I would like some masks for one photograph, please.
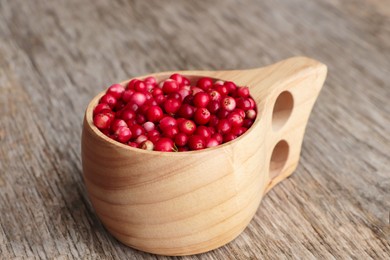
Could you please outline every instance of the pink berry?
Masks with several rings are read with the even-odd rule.
[[[228,111],[233,111],[236,107],[236,102],[234,98],[229,96],[228,96],[224,98],[223,99],[221,104],[222,108],[223,108]]]
[[[215,138],[211,138],[207,141],[206,146],[208,148],[218,146],[220,144]]]
[[[123,126],[124,127],[121,127],[116,131],[117,135],[117,140],[122,143],[126,143],[127,142],[131,139],[132,135],[132,134],[131,130],[127,127]]]
[[[209,91],[209,93],[211,100],[219,102],[222,100],[222,96],[219,92],[214,89],[213,89]]]
[[[219,133],[214,133],[211,137],[211,139],[215,139],[220,145],[223,141],[223,136]]]
[[[153,122],[149,121],[148,121],[144,123],[143,126],[147,133],[148,132],[149,132],[155,129],[155,124]]]
[[[128,127],[127,123],[122,119],[116,119],[112,122],[111,129],[114,133],[115,132],[121,127]]]
[[[256,114],[257,114],[255,110],[251,109],[250,109],[246,111],[246,118],[253,120],[256,118]]]
[[[93,121],[95,126],[100,129],[108,129],[110,126],[113,119],[106,113],[101,113],[103,114],[98,114],[94,116]]]
[[[143,93],[139,92],[135,92],[130,99],[130,102],[132,102],[138,105],[138,106],[142,106],[146,101],[146,95]]]
[[[152,141],[148,140],[144,141],[142,144],[141,142],[140,148],[145,150],[152,151],[153,151],[154,147],[154,145]]]
[[[153,86],[157,85],[157,79],[155,77],[151,76],[147,77],[144,79],[144,81],[147,85],[148,84],[153,85]]]
[[[210,119],[211,114],[210,113],[207,108],[198,108],[195,112],[194,116],[194,120],[197,124],[202,125],[204,125],[208,123]]]
[[[135,140],[136,143],[139,144],[143,143],[144,141],[148,140],[147,136],[146,136],[142,134],[138,136]]]
[[[108,89],[106,93],[110,94],[116,98],[117,99],[121,98],[122,95],[125,90],[125,89],[122,85],[118,84],[114,84],[112,85],[111,85]]]
[[[174,150],[174,144],[172,140],[173,139],[167,138],[161,138],[155,143],[154,148],[155,152],[156,151],[173,152]]]

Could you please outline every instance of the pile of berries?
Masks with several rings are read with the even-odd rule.
[[[240,87],[229,81],[214,81],[210,78],[204,77],[198,79],[196,85],[192,85],[189,79],[179,74],[172,74],[170,78],[158,83],[155,77],[148,77],[143,80],[133,79],[125,87],[119,84],[110,86],[93,111],[93,119],[94,125],[109,137],[117,141],[130,146],[147,150],[162,151],[168,152],[198,150],[216,146],[230,141],[245,133],[253,123],[257,114],[255,101],[250,97],[249,87]]]

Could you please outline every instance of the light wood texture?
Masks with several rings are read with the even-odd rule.
[[[268,192],[247,228],[236,239],[224,246],[204,254],[179,259],[386,259],[390,256],[390,158],[389,154],[390,140],[390,30],[390,2],[381,0],[329,1],[284,0],[264,1],[169,1],[141,1],[113,0],[77,1],[13,0],[0,2],[0,259],[172,259],[135,250],[120,243],[103,227],[89,201],[82,178],[81,147],[80,137],[85,109],[92,98],[113,82],[158,71],[181,70],[224,70],[262,67],[290,57],[302,55],[312,57],[329,66],[328,76],[311,114],[304,138],[300,161],[295,173]]]
[[[191,77],[207,76],[219,80],[232,81],[241,86],[249,86],[253,97],[257,104],[258,116],[250,129],[245,134],[233,141],[214,148],[197,151],[178,153],[151,152],[133,148],[114,141],[104,135],[94,126],[92,113],[102,94],[95,97],[86,109],[82,138],[82,157],[84,178],[90,199],[99,217],[105,226],[117,239],[130,246],[147,252],[165,255],[188,255],[206,252],[224,245],[238,236],[245,228],[253,217],[265,192],[270,190],[273,186],[291,174],[298,164],[304,132],[309,115],[326,76],[326,65],[304,57],[295,57],[265,68],[249,70],[227,71],[180,71],[152,74],[160,81],[166,79],[174,72]],[[285,122],[275,129],[273,120]],[[293,100],[283,99],[287,92]],[[278,142],[283,142],[286,146],[280,146]]]

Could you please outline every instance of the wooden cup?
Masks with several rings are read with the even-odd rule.
[[[254,215],[264,194],[279,182],[292,174],[298,163],[305,129],[311,110],[326,77],[327,69],[325,65],[305,57],[294,57],[260,69],[225,71],[182,71],[178,72],[194,80],[200,76],[208,76],[216,79],[232,81],[241,86],[249,86],[253,97],[257,104],[258,115],[253,125],[246,133],[235,140],[213,148],[197,151],[171,153],[140,150],[117,142],[105,136],[93,125],[92,114],[94,109],[103,93],[95,97],[88,106],[85,114],[82,137],[82,153],[83,175],[88,194],[96,213],[109,232],[121,242],[131,247],[147,252],[164,255],[189,255],[205,252],[222,246],[236,238],[246,227]],[[159,80],[165,79],[174,72],[151,74]]]

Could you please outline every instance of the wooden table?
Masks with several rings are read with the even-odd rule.
[[[339,258],[384,259],[390,256],[390,2],[377,0],[331,1],[280,0],[272,1],[127,1],[35,1],[13,0],[0,3],[0,258],[95,259],[166,259],[128,248],[116,241],[102,226],[89,203],[81,177],[80,140],[82,117],[89,100],[111,83],[151,72],[181,69],[241,69],[264,66],[291,56],[304,55],[320,60],[329,66],[328,78],[313,111],[306,133],[299,167],[293,175],[268,193],[249,226],[237,239],[222,248],[186,259],[206,259]]]

